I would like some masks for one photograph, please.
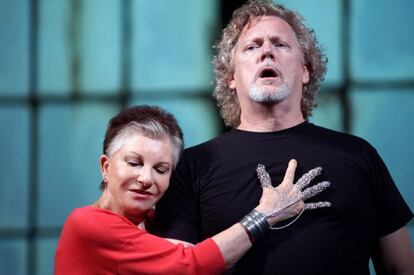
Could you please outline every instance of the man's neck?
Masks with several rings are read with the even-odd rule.
[[[269,132],[282,130],[293,127],[305,121],[301,112],[300,109],[289,109],[274,105],[275,106],[262,106],[258,108],[253,109],[249,109],[242,111],[241,116],[241,122],[237,129],[248,131],[257,132]]]

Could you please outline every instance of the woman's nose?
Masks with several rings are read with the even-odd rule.
[[[148,189],[152,185],[154,180],[152,174],[151,169],[142,169],[139,174],[137,178],[137,182],[141,185],[143,189]]]

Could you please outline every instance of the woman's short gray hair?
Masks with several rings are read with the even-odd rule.
[[[128,124],[121,130],[117,134],[110,143],[105,154],[108,156],[110,156],[117,151],[122,147],[126,139],[127,139],[138,134],[140,134],[152,139],[160,140],[165,138],[169,139],[172,145],[173,149],[173,166],[175,167],[178,162],[181,150],[182,150],[182,140],[175,136],[171,136],[165,128],[161,125],[159,121],[153,120],[149,120],[144,123],[140,123],[133,121]]]
[[[158,140],[166,138],[170,140],[173,148],[173,167],[175,168],[177,164],[184,146],[183,141],[183,133],[174,116],[161,108],[156,106],[145,106],[135,106],[122,111],[115,116],[110,120],[105,134],[105,138],[103,144],[103,154],[110,156],[120,149],[123,145],[126,139],[137,134],[141,134],[152,139],[156,139]],[[101,190],[105,189],[105,182],[101,181]]]

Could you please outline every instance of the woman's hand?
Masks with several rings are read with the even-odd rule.
[[[331,184],[327,181],[321,182],[311,187],[304,189],[313,179],[321,173],[322,168],[318,167],[311,170],[305,174],[293,185],[294,176],[297,165],[296,160],[290,160],[283,180],[279,186],[275,187],[272,186],[270,176],[266,171],[264,166],[260,164],[258,165],[257,172],[261,185],[263,189],[263,193],[259,205],[255,209],[265,215],[268,221],[271,226],[279,222],[300,214],[307,209],[314,209],[332,206],[329,202],[304,203],[305,200],[314,196],[326,189]]]
[[[270,177],[263,165],[259,165],[257,169],[258,176],[263,189],[263,193],[259,204],[255,209],[244,216],[240,222],[212,237],[218,246],[227,265],[230,266],[236,262],[254,243],[264,237],[269,229],[269,224],[272,226],[278,222],[292,217],[297,216],[292,222],[279,228],[271,227],[271,229],[278,229],[286,227],[296,220],[305,209],[312,208],[326,207],[331,204],[327,202],[309,204],[305,204],[304,200],[313,196],[325,189],[330,184],[327,182],[323,182],[302,191],[320,172],[320,168],[313,169],[300,178],[296,184],[293,184],[295,170],[297,165],[296,160],[290,160],[285,176],[281,184],[276,188],[271,185]]]

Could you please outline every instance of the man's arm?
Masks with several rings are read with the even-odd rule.
[[[373,262],[375,267],[376,272],[378,275],[387,274],[414,275],[414,255],[408,231],[406,225],[398,230],[385,236],[380,238],[373,258]]]

